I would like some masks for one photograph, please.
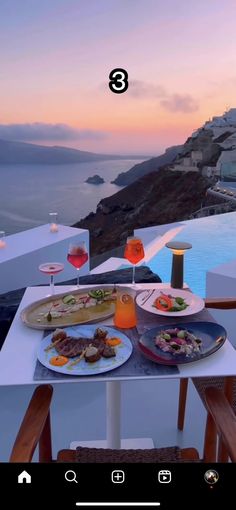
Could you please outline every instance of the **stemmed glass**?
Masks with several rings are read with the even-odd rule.
[[[77,270],[77,286],[79,289],[79,270],[88,260],[88,254],[85,242],[79,243],[70,243],[67,258],[68,262],[74,266]]]
[[[62,263],[54,262],[48,262],[39,265],[39,269],[42,273],[50,275],[50,295],[53,295],[54,293],[54,275],[59,273],[64,269],[64,265]]]
[[[144,257],[145,256],[143,244],[141,239],[137,237],[128,237],[127,240],[125,248],[124,256],[127,260],[133,264],[132,283],[133,287],[138,288],[135,284],[135,268],[137,263],[141,261]]]

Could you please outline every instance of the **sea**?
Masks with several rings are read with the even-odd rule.
[[[97,205],[101,199],[112,195],[122,188],[110,182],[121,172],[125,172],[144,159],[112,160],[74,164],[56,165],[0,165],[0,230],[4,230],[7,235],[32,228],[49,222],[49,212],[58,212],[58,222],[65,225],[72,225],[96,209]],[[95,174],[101,175],[105,182],[99,185],[88,184],[84,181]]]

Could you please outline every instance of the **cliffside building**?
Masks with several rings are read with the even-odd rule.
[[[225,112],[222,116],[215,116],[210,120],[205,123],[204,128],[206,129],[210,129],[218,127],[223,128],[232,127],[236,128],[236,108],[231,108],[230,110]]]
[[[203,157],[203,155],[202,151],[198,150],[199,151],[191,151],[190,155],[182,157],[173,165],[171,169],[174,171],[176,170],[184,172],[199,172],[199,168],[198,164],[202,161]]]

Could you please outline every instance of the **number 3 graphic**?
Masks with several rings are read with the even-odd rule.
[[[121,68],[115,68],[110,72],[109,77],[110,81],[109,82],[109,87],[111,91],[117,94],[123,93],[127,90],[129,85],[128,80],[128,75],[127,71]]]

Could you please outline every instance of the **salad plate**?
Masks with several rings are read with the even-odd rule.
[[[227,335],[226,330],[219,324],[211,322],[190,322],[180,324],[162,325],[147,331],[139,338],[139,347],[144,356],[158,364],[173,365],[183,364],[198,361],[212,354],[222,347],[226,339]]]
[[[139,294],[136,299],[137,305],[146,311],[159,315],[172,317],[193,315],[201,311],[205,306],[204,300],[201,297],[194,294],[189,291],[180,289],[176,289],[169,287],[161,289],[157,289],[150,293],[150,297],[147,297],[147,290]]]

